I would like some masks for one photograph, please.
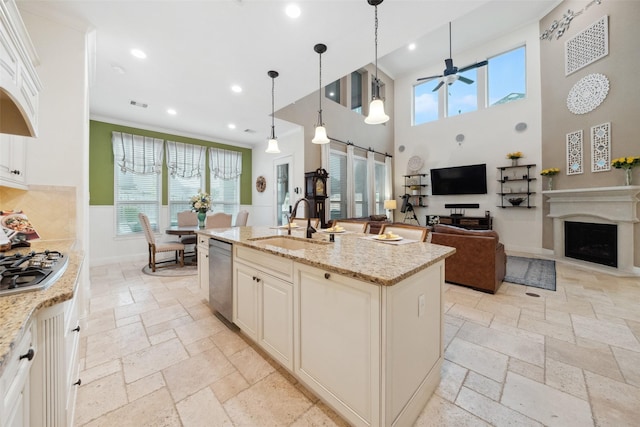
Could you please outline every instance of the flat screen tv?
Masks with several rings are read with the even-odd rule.
[[[475,194],[487,194],[486,164],[472,165],[433,169],[430,170],[432,190],[432,195],[452,195]]]

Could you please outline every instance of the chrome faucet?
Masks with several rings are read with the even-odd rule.
[[[310,216],[311,210],[311,205],[307,198],[301,197],[303,198],[298,199],[295,204],[290,215],[289,220],[288,235],[292,234],[291,233],[291,224],[296,214],[297,210],[298,204],[303,201],[307,204],[307,211]],[[311,218],[309,215],[307,219],[308,219],[306,233],[306,238],[311,238],[313,233],[317,231],[311,225]]]

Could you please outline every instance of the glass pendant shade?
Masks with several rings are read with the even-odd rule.
[[[280,153],[280,148],[279,150],[277,139],[271,139],[269,140],[268,141],[268,146],[265,152],[271,154]]]
[[[379,124],[387,122],[389,120],[389,116],[385,114],[383,101],[380,99],[373,99],[369,107],[369,115],[365,119],[365,123],[370,124]]]
[[[320,125],[321,126],[316,126],[315,131],[315,135],[313,139],[312,138],[312,143],[317,144],[325,144],[330,142],[325,127]]]

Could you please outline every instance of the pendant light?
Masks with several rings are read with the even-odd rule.
[[[272,71],[268,71],[268,75],[272,80],[272,112],[271,116],[272,118],[271,133],[270,138],[268,141],[268,146],[265,152],[268,153],[280,153],[280,148],[279,150],[277,139],[275,135],[274,115],[274,108],[275,86],[275,78],[279,76],[279,73],[276,71],[270,70]]]
[[[385,114],[383,102],[380,98],[379,94],[380,88],[380,81],[377,76],[378,70],[377,62],[378,58],[377,50],[378,42],[378,21],[377,6],[382,3],[383,0],[367,0],[368,4],[374,6],[375,10],[375,74],[373,88],[372,100],[369,107],[369,114],[365,119],[365,123],[370,124],[379,124],[387,122],[389,120],[389,116]]]
[[[323,53],[327,51],[327,46],[323,44],[316,44],[314,47],[314,51],[319,54],[319,101],[318,122],[315,128],[315,135],[313,139],[312,138],[312,143],[317,144],[326,144],[330,142],[325,128],[322,119],[322,80],[321,78],[322,62],[321,58]]]

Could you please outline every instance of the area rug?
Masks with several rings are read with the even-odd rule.
[[[157,268],[155,272],[152,272],[148,265],[145,265],[142,270],[143,273],[151,276],[162,277],[177,277],[197,275],[197,266],[194,265],[192,266],[185,265],[184,267],[177,266],[165,267]]]
[[[506,275],[503,281],[554,291],[556,290],[556,280],[555,261],[549,260],[510,256],[507,256]]]

